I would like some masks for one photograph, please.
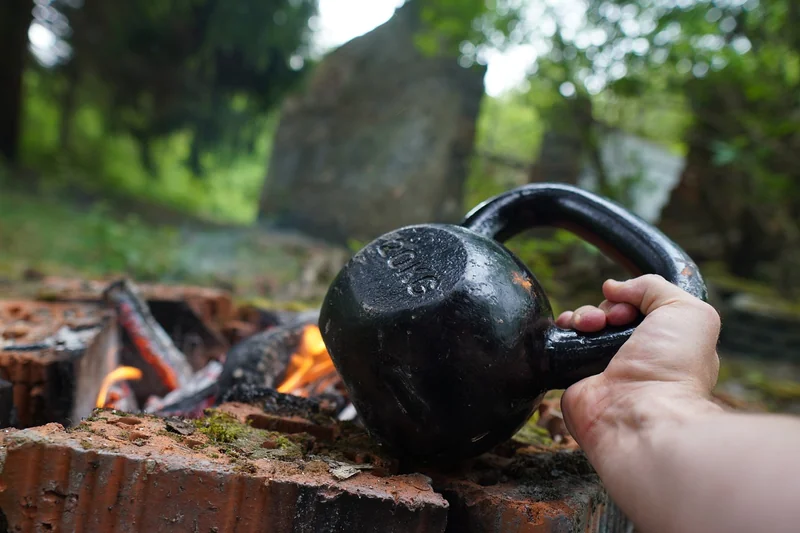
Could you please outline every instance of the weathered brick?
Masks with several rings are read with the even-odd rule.
[[[195,286],[153,284],[144,283],[136,285],[146,301],[156,301],[187,302],[198,315],[203,320],[210,324],[221,324],[233,318],[235,310],[231,294],[225,290]],[[39,298],[57,301],[84,302],[93,302],[101,300],[103,292],[110,283],[106,281],[77,279],[55,277],[47,277],[41,284],[39,291]]]
[[[446,526],[448,503],[431,489],[428,479],[419,474],[380,477],[364,471],[342,480],[334,476],[332,462],[318,456],[281,458],[271,446],[257,447],[258,452],[246,458],[215,444],[199,431],[187,436],[167,432],[164,420],[153,417],[121,417],[104,410],[94,418],[67,432],[58,424],[7,433],[3,443],[3,465],[0,477],[0,504],[10,531],[101,532],[273,532],[442,532]]]
[[[114,315],[97,305],[19,301],[0,301],[0,378],[12,383],[14,401],[20,426],[24,427],[52,422],[58,422],[67,425],[89,415],[94,408],[97,395],[104,376],[118,366],[118,332]]]
[[[525,445],[512,441],[477,459],[467,468],[458,472],[444,473],[432,473],[434,489],[444,495],[450,505],[447,531],[462,533],[618,533],[629,532],[630,523],[609,499],[602,485],[582,452],[569,449],[565,446],[545,447]]]

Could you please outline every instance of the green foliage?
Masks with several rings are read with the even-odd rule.
[[[304,52],[308,30],[308,20],[316,12],[316,2],[311,0],[251,1],[227,2],[220,0],[134,0],[123,2],[92,0],[77,8],[56,4],[67,17],[72,28],[67,40],[73,51],[67,62],[59,67],[67,80],[62,99],[62,118],[69,121],[75,111],[75,97],[70,91],[82,90],[84,100],[99,111],[104,132],[130,135],[136,140],[143,165],[148,172],[157,174],[156,163],[152,160],[151,145],[156,141],[175,134],[186,134],[190,147],[183,160],[195,176],[205,175],[208,154],[228,165],[234,157],[249,152],[264,130],[263,118],[300,79],[304,69],[292,67],[290,57]]]
[[[588,15],[590,25],[605,32],[607,37],[602,45],[590,48],[594,59],[584,77],[608,71],[610,67],[597,59],[613,55],[626,75],[611,85],[606,93],[618,95],[633,83],[635,95],[657,92],[676,95],[687,103],[696,128],[695,142],[702,140],[714,165],[753,176],[749,187],[762,201],[772,192],[795,194],[800,190],[795,176],[798,162],[794,156],[800,146],[800,118],[796,99],[785,97],[800,90],[800,40],[795,29],[800,21],[800,14],[791,1],[728,3],[703,1],[687,4],[646,0],[640,0],[633,4],[611,0],[599,0],[591,3]]]
[[[482,154],[490,154],[525,163],[533,162],[540,143],[544,125],[540,119],[537,109],[529,103],[525,94],[513,92],[496,98],[485,95],[476,127],[476,138],[475,142],[477,155],[470,162],[470,171],[465,190],[465,211],[470,209],[488,198],[525,182],[527,177],[519,171],[486,160]]]
[[[496,98],[492,97],[486,97],[483,102],[481,112],[477,126],[477,145],[478,149],[523,160],[531,160],[535,154],[542,137],[544,125],[541,121],[539,109],[531,104],[528,93],[510,92]]]
[[[152,149],[156,170],[155,175],[143,167],[135,138],[125,132],[109,135],[104,125],[103,110],[89,103],[83,105],[75,112],[69,149],[63,149],[59,137],[59,108],[47,92],[50,78],[35,71],[28,71],[26,78],[27,101],[22,143],[24,163],[45,176],[47,186],[55,188],[78,188],[115,196],[133,196],[212,219],[241,223],[252,222],[256,216],[260,191],[264,178],[273,135],[277,122],[275,116],[270,117],[250,153],[241,155],[232,161],[221,155],[210,153],[203,159],[207,175],[200,181],[184,163],[191,150],[191,132],[177,132],[153,142]]]
[[[800,248],[800,182],[796,177],[800,162],[800,100],[794,97],[800,87],[800,39],[796,30],[800,20],[800,11],[791,0],[732,2],[709,0],[686,2],[654,0],[590,0],[586,18],[577,26],[553,3],[546,1],[540,28],[530,38],[541,52],[530,83],[529,104],[537,111],[539,126],[559,139],[581,144],[575,155],[594,167],[599,191],[626,204],[634,187],[640,189],[642,176],[633,175],[616,182],[604,171],[600,148],[607,127],[619,129],[662,144],[687,157],[692,175],[704,176],[699,182],[700,196],[708,199],[705,225],[713,225],[731,270],[740,275],[780,280],[785,290],[791,290],[793,272],[799,267],[797,254],[790,251]],[[474,172],[487,174],[487,166],[483,160]],[[489,183],[480,183],[483,192],[491,188]]]
[[[465,190],[465,212],[494,196],[528,182],[528,176],[526,172],[488,159],[482,155],[487,154],[530,165],[535,159],[546,123],[542,120],[540,107],[534,104],[529,92],[511,92],[496,98],[486,96],[483,102],[476,133],[476,156],[472,158],[470,171]],[[559,308],[559,297],[564,292],[558,280],[558,266],[569,252],[577,247],[595,250],[568,231],[559,230],[546,238],[529,234],[517,236],[504,244],[528,266],[548,293],[555,308]]]
[[[0,248],[3,252],[0,264],[0,270],[12,275],[28,267],[48,272],[60,272],[79,271],[87,275],[102,275],[110,272],[131,274],[141,279],[160,278],[174,269],[179,241],[177,231],[170,228],[155,228],[147,225],[136,217],[114,218],[106,207],[100,206],[81,211],[64,206],[57,195],[33,198],[17,193],[5,191],[0,196]]]
[[[420,14],[424,26],[417,36],[416,42],[420,50],[426,55],[449,54],[462,54],[466,65],[477,61],[480,47],[488,43],[497,49],[515,41],[512,35],[516,37],[519,32],[513,31],[519,26],[521,13],[525,3],[518,0],[410,0],[419,4]]]

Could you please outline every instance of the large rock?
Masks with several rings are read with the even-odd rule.
[[[322,61],[302,93],[285,101],[261,202],[260,217],[324,238],[342,240],[349,238],[368,239],[403,225],[439,221],[455,221],[463,214],[461,202],[468,160],[473,147],[475,126],[483,91],[484,67],[462,68],[454,57],[425,57],[415,48],[414,39],[420,26],[414,1],[399,9],[389,22],[337,49]]]

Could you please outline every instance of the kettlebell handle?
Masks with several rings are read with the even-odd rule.
[[[563,184],[540,183],[527,185],[505,192],[482,203],[467,214],[461,225],[484,236],[503,242],[528,229],[545,226],[565,229],[591,243],[634,275],[657,274],[689,293],[705,301],[707,297],[706,286],[695,263],[681,248],[655,227],[616,203],[574,186]],[[640,315],[632,324],[620,327],[608,327],[598,333],[583,333],[572,330],[564,330],[552,325],[546,333],[547,373],[553,377],[550,388],[557,389],[566,388],[586,377],[602,372],[619,349],[629,338],[644,318]]]

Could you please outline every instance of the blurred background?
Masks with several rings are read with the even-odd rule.
[[[217,286],[287,307],[318,305],[331,278],[354,251],[374,237],[407,223],[458,221],[471,207],[495,194],[529,182],[570,182],[612,198],[661,228],[695,258],[709,284],[712,302],[723,316],[721,395],[733,404],[791,412],[800,412],[800,89],[800,7],[792,0],[533,0],[125,0],[0,0],[0,292],[17,292],[47,275],[104,279],[126,274],[137,280]],[[557,311],[599,301],[602,280],[625,274],[589,245],[563,231],[538,231],[516,237],[509,244],[546,286]]]

